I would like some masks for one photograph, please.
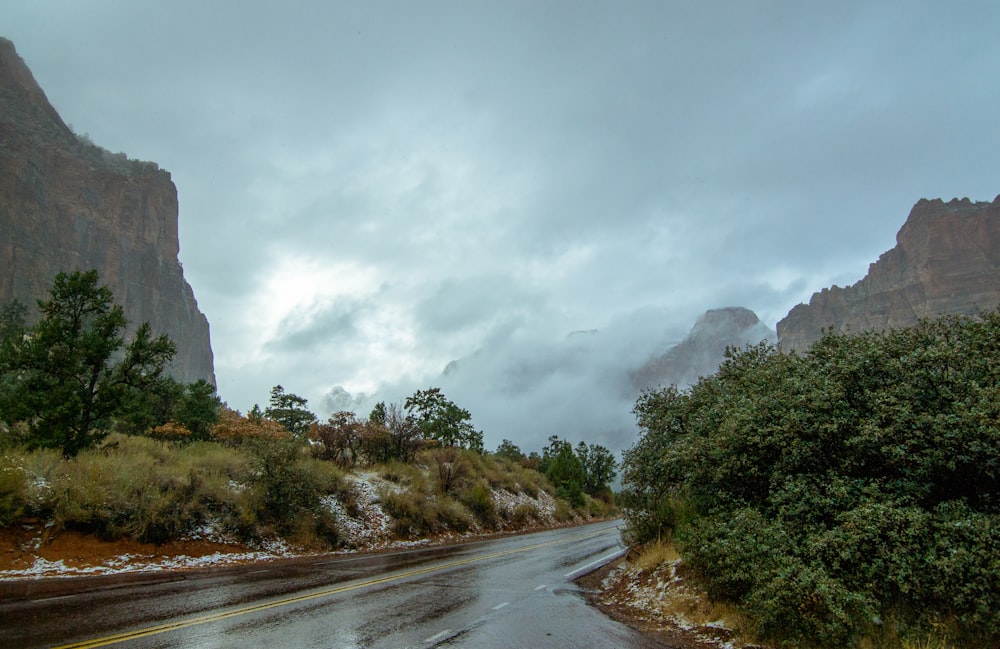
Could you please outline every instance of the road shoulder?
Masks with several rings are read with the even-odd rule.
[[[625,558],[611,562],[575,580],[590,604],[612,619],[629,626],[675,649],[767,649],[761,645],[742,643],[735,639],[733,633],[719,625],[692,625],[685,622],[682,615],[671,612],[670,602],[680,597],[687,597],[682,581],[667,579],[653,571],[642,571],[629,568]]]

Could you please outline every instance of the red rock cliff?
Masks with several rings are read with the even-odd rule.
[[[16,298],[29,305],[46,296],[57,271],[97,269],[103,282],[111,288],[133,326],[148,320],[156,333],[167,333],[179,348],[172,369],[174,377],[187,383],[201,377],[215,383],[208,321],[199,310],[191,286],[185,281],[179,259],[177,192],[169,174],[153,163],[128,160],[124,154],[112,154],[77,137],[60,118],[9,41],[0,37],[0,304]]]
[[[808,305],[801,304],[793,308],[777,325],[780,347],[786,351],[805,351],[829,327],[842,331],[880,330],[913,325],[921,318],[950,314],[972,315],[1000,306],[1000,195],[991,203],[956,199],[946,203],[940,200],[921,200],[913,207],[907,220],[897,235],[897,245],[885,253],[871,266],[865,278],[847,288],[833,287],[814,294]]]

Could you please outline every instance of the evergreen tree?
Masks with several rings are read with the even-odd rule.
[[[316,415],[306,408],[307,399],[292,393],[286,393],[282,385],[277,385],[272,388],[269,405],[263,413],[266,417],[279,423],[294,436],[301,437],[307,433],[311,425],[317,422]]]
[[[445,397],[439,388],[430,388],[426,390],[419,390],[405,401],[405,407],[426,438],[436,440],[443,446],[451,446],[468,448],[479,452],[483,452],[483,432],[475,430],[471,424],[471,414]]]
[[[42,317],[36,326],[29,328],[19,325],[15,307],[4,311],[4,337],[1,369],[0,414],[8,423],[23,421],[29,426],[31,445],[58,448],[69,458],[107,435],[115,416],[122,414],[124,405],[151,389],[161,380],[166,365],[175,354],[175,346],[166,336],[154,337],[148,322],[140,325],[131,342],[126,346],[123,333],[128,325],[122,307],[116,304],[110,288],[100,285],[97,270],[56,274],[49,300],[37,303]]]

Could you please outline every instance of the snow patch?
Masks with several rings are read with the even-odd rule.
[[[19,570],[0,570],[0,579],[24,579],[49,577],[115,574],[135,572],[156,572],[264,561],[295,555],[279,544],[274,544],[271,550],[227,553],[220,552],[198,557],[183,555],[168,557],[143,556],[124,554],[110,559],[102,565],[79,567],[67,566],[63,560],[51,561],[37,556],[32,567]]]
[[[599,599],[604,606],[627,609],[630,617],[654,628],[682,630],[698,641],[720,649],[738,649],[758,646],[741,644],[733,640],[733,633],[723,620],[715,620],[707,623],[693,621],[690,616],[700,610],[704,611],[707,595],[695,586],[687,582],[680,572],[681,560],[663,563],[651,569],[640,569],[629,566],[623,561],[612,569],[601,581]]]
[[[388,546],[391,540],[392,520],[382,509],[378,493],[379,488],[388,489],[385,485],[398,486],[381,479],[372,473],[363,473],[344,477],[350,484],[350,495],[347,508],[335,495],[328,496],[322,500],[323,506],[329,510],[335,518],[337,526],[344,540],[349,546],[376,549]]]

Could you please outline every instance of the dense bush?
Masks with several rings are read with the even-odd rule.
[[[16,521],[25,513],[26,507],[28,486],[26,476],[19,466],[13,462],[11,457],[0,457],[0,528]]]
[[[94,533],[106,539],[129,537],[155,543],[180,538],[207,524],[244,541],[274,531],[309,545],[335,546],[338,534],[332,517],[319,503],[324,496],[345,490],[338,471],[332,464],[310,459],[301,445],[277,438],[260,438],[234,450],[213,442],[173,443],[136,436],[113,434],[102,447],[81,451],[75,458],[65,459],[56,451],[41,449],[33,451],[9,450],[0,461],[0,523],[7,524],[25,515],[52,519],[56,530],[70,528]]]
[[[948,317],[900,330],[852,335],[828,333],[806,355],[784,354],[765,344],[731,351],[717,373],[683,392],[673,387],[643,394],[634,408],[643,436],[625,455],[623,502],[630,536],[639,543],[675,534],[688,562],[704,579],[711,595],[740,602],[755,619],[760,636],[830,646],[850,645],[887,619],[916,633],[949,619],[965,644],[994,647],[1000,634],[1000,313],[988,313],[979,318]]]
[[[279,532],[286,534],[292,531],[311,540],[312,534],[331,546],[337,542],[337,532],[334,520],[321,505],[323,496],[347,490],[339,470],[331,463],[310,458],[307,447],[291,437],[259,437],[247,443],[252,469],[250,476],[251,484],[259,497],[257,510],[261,521],[274,525]]]
[[[382,495],[381,502],[386,513],[393,517],[393,531],[395,536],[402,539],[417,539],[447,532],[465,532],[473,527],[474,521],[469,511],[453,498],[447,497],[428,498],[426,494],[409,491],[392,491]]]
[[[492,489],[524,490],[535,494],[545,488],[552,489],[541,475],[505,459],[482,455],[475,451],[450,446],[418,453],[415,466],[393,461],[381,467],[380,475],[406,490],[385,490],[381,499],[383,507],[394,519],[394,533],[398,538],[411,539],[447,532],[464,532],[477,526],[481,529],[497,529],[505,524],[528,525],[532,520],[524,510],[515,519],[514,512],[498,512],[491,493]]]

